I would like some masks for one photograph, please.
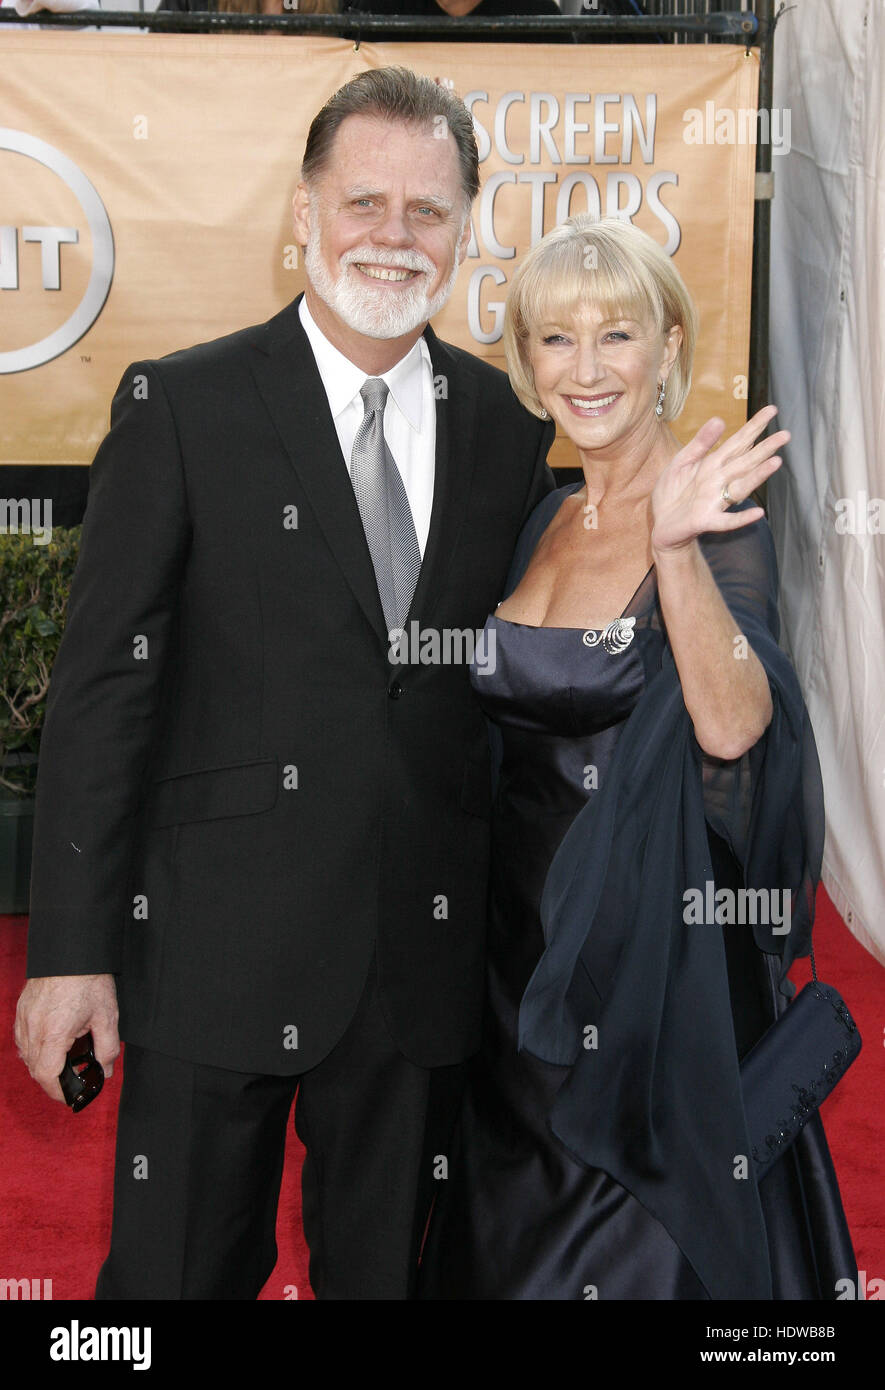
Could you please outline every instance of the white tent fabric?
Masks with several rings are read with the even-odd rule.
[[[777,25],[774,106],[790,113],[791,150],[772,159],[776,192],[772,210],[771,387],[780,425],[793,432],[783,467],[769,485],[769,514],[778,547],[785,638],[799,674],[818,742],[828,815],[823,883],[856,938],[885,963],[885,441],[885,6],[881,0],[801,0]]]

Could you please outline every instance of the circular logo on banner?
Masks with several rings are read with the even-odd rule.
[[[112,230],[106,210],[93,184],[72,161],[51,145],[27,133],[0,126],[0,149],[25,156],[39,162],[59,177],[73,194],[83,210],[92,238],[93,264],[86,290],[74,311],[60,327],[34,344],[10,351],[0,351],[0,373],[20,372],[41,365],[61,355],[82,338],[100,314],[111,286],[114,268],[114,247]]]

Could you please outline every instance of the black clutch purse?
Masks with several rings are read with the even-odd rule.
[[[811,956],[813,980],[807,984],[741,1062],[741,1083],[752,1158],[758,1181],[797,1138],[807,1122],[859,1054],[862,1041],[856,1024],[836,988],[818,981],[812,949]]]

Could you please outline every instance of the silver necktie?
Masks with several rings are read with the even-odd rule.
[[[365,408],[364,416],[354,440],[351,462],[351,479],[373,564],[388,631],[404,626],[416,585],[421,564],[421,553],[408,500],[399,470],[384,438],[383,417],[389,388],[381,378],[367,378],[360,392]]]

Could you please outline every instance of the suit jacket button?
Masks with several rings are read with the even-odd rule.
[[[398,680],[394,680],[388,688],[388,693],[390,698],[395,700],[400,698],[404,692],[404,688]]]

